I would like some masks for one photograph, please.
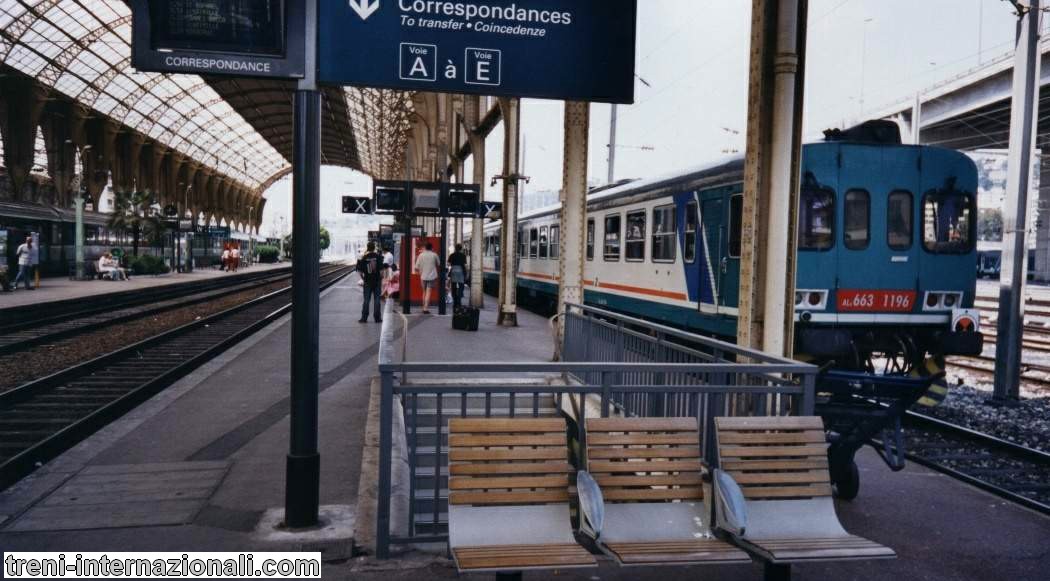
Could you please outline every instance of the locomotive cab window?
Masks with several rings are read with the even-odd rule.
[[[798,248],[802,250],[827,250],[832,248],[834,241],[834,206],[835,192],[829,188],[822,188],[808,185],[804,185],[800,193],[799,231]]]
[[[729,228],[729,246],[728,253],[730,258],[739,258],[741,254],[742,242],[742,216],[743,194],[738,194],[730,197]]]
[[[652,251],[652,261],[657,262],[672,262],[676,260],[677,233],[676,208],[672,205],[654,208],[653,213]]]
[[[553,260],[558,260],[560,257],[560,226],[550,226],[549,249],[549,257]]]
[[[548,227],[544,226],[539,229],[539,253],[538,258],[543,259],[548,259]]]
[[[923,214],[924,220],[923,237],[925,249],[930,252],[945,254],[964,254],[973,251],[975,222],[974,200],[970,194],[952,191],[945,193],[939,192],[926,194],[923,200]]]
[[[862,250],[868,248],[870,241],[870,194],[863,190],[850,190],[846,193],[845,200],[844,230],[843,234],[845,246],[851,250]]]
[[[529,258],[538,258],[539,240],[538,230],[534,228],[530,230],[529,235]]]
[[[887,244],[893,251],[904,251],[910,249],[913,243],[913,195],[906,191],[895,191],[889,195],[887,205]]]
[[[626,223],[625,248],[625,260],[632,261],[643,261],[645,258],[645,245],[646,215],[644,211],[627,214]]]
[[[592,261],[594,257],[595,237],[595,223],[594,219],[587,219],[586,248],[586,260]]]
[[[690,263],[694,263],[696,256],[696,248],[698,219],[697,208],[697,202],[689,202],[686,206],[685,226],[684,257],[685,262]]]
[[[620,257],[621,235],[621,215],[605,216],[604,225],[604,240],[603,253],[605,261],[619,261]]]

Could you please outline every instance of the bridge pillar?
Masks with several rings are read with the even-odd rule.
[[[520,137],[520,100],[516,98],[499,98],[504,124],[503,177],[503,211],[500,274],[500,296],[497,323],[501,325],[517,326],[516,275],[516,267],[515,250],[517,245],[518,189],[520,153],[519,149]]]
[[[584,297],[585,233],[590,106],[584,102],[566,102],[564,116],[564,151],[562,201],[560,216],[560,252],[559,269],[560,281],[558,303],[558,313],[565,314],[566,303],[582,304]],[[565,319],[561,316],[558,327],[559,338],[564,336]]]

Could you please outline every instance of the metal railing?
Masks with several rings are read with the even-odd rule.
[[[566,397],[575,417],[621,415],[644,417],[696,417],[706,458],[714,465],[713,418],[728,415],[813,414],[816,367],[594,308],[569,305],[562,351],[565,361],[557,363],[414,363],[401,361],[393,317],[386,318],[378,362],[381,382],[378,494],[376,543],[377,557],[387,558],[391,545],[446,542],[444,515],[447,495],[447,422],[454,417],[558,417]],[[585,443],[585,423],[577,421],[575,439]],[[522,382],[521,377],[534,377],[535,383]],[[396,471],[399,481],[396,488],[391,480]],[[410,384],[403,379],[410,373],[414,381]]]

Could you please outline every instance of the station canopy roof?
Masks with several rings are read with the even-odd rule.
[[[135,72],[131,67],[131,9],[121,0],[3,0],[0,4],[0,61],[96,112],[137,131],[249,187],[261,190],[289,171],[292,152],[292,82]],[[410,125],[412,95],[390,90],[326,88],[324,103],[322,163],[354,168],[380,179],[400,174]]]

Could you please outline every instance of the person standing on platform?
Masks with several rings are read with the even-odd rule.
[[[392,252],[390,245],[385,245],[383,249],[383,261],[385,265],[389,268],[395,265],[395,258]]]
[[[367,245],[367,251],[358,261],[356,269],[361,278],[363,293],[363,300],[361,316],[358,322],[366,323],[368,319],[369,305],[372,304],[373,317],[376,323],[382,322],[381,299],[383,272],[386,268],[382,257],[375,250],[375,243],[370,241]]]
[[[220,271],[227,271],[229,263],[230,255],[230,245],[226,244],[222,253],[220,261]]]
[[[422,310],[423,314],[430,314],[429,309],[431,290],[436,287],[438,278],[438,273],[440,266],[440,259],[433,249],[432,243],[425,243],[425,249],[417,258],[415,262],[415,268],[420,274],[423,291],[423,295]]]
[[[236,272],[240,265],[240,251],[239,244],[232,246],[230,257],[230,264],[232,272]]]
[[[14,282],[15,290],[18,287],[19,281],[22,281],[26,290],[36,290],[30,285],[31,271],[31,256],[33,248],[33,241],[32,236],[27,236],[26,241],[16,249],[16,254],[19,267],[19,271]]]
[[[30,260],[30,264],[33,280],[33,289],[39,288],[40,284],[39,259],[39,238],[37,238],[37,243],[31,245]]]
[[[462,299],[466,282],[467,262],[467,258],[463,251],[462,244],[456,244],[454,252],[448,257],[449,271],[449,278],[451,286],[453,305],[454,309],[459,309],[462,305]]]

